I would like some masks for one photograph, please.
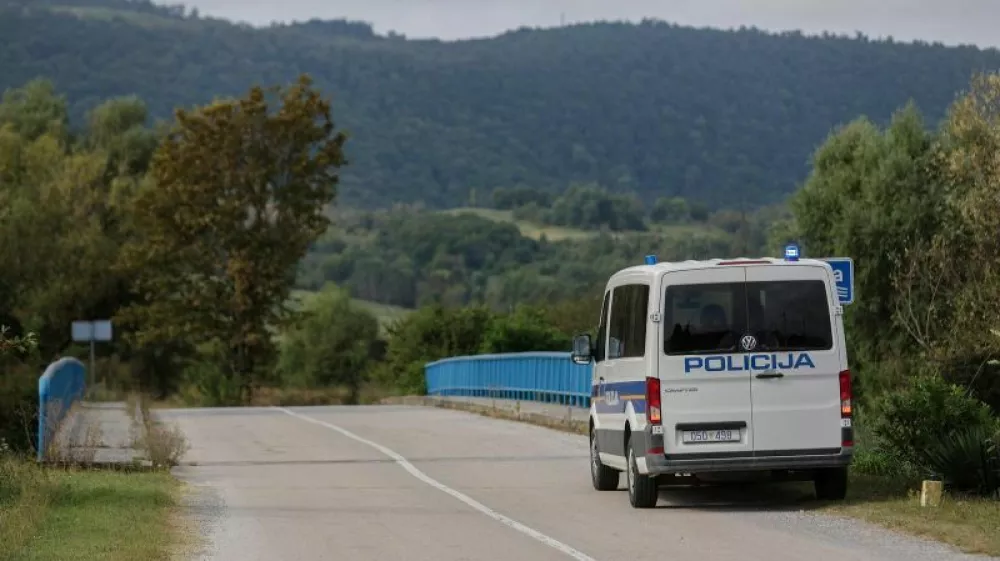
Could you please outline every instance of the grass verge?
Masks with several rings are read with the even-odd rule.
[[[859,519],[890,529],[943,542],[966,552],[1000,556],[1000,501],[980,498],[968,498],[947,494],[941,507],[921,507],[919,500],[919,482],[901,482],[889,478],[869,476],[853,473],[847,500],[839,503],[814,503],[816,512]],[[465,411],[489,417],[524,422],[572,433],[586,435],[589,428],[586,410],[574,418],[558,419],[537,414],[526,413],[509,400],[496,399],[496,405],[486,405],[422,396],[407,396],[382,399],[381,404],[430,406]]]
[[[846,502],[823,505],[818,511],[856,518],[891,529],[940,541],[954,546],[968,553],[980,553],[1000,557],[1000,501],[980,498],[970,498],[947,494],[941,506],[934,508],[920,506],[919,495],[919,483],[900,482],[885,478],[853,474]]]
[[[9,458],[0,458],[0,561],[95,561],[168,560],[179,539],[177,525],[172,523],[174,510],[178,504],[180,484],[166,472],[101,471],[81,469],[43,469],[32,462]]]

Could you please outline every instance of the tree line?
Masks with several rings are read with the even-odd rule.
[[[646,254],[657,254],[661,260],[678,260],[729,255],[777,255],[782,241],[770,238],[770,225],[788,213],[780,207],[770,207],[749,213],[732,210],[718,210],[701,223],[685,220],[670,224],[655,224],[642,217],[642,230],[613,232],[602,222],[580,224],[565,237],[557,239],[558,229],[551,239],[544,228],[534,237],[520,228],[544,226],[544,222],[498,220],[472,212],[444,213],[406,206],[376,211],[339,210],[331,228],[317,241],[301,265],[298,287],[316,291],[328,283],[338,284],[359,299],[410,308],[433,304],[450,306],[481,305],[504,311],[521,304],[549,302],[573,295],[589,294],[617,269],[641,262]],[[571,204],[589,205],[590,200],[577,201],[567,194],[562,207],[573,213]]]
[[[709,209],[699,201],[690,202],[682,197],[658,197],[648,212],[639,197],[633,193],[614,192],[596,183],[570,185],[562,194],[554,195],[550,192],[522,185],[510,188],[500,187],[492,192],[493,208],[512,211],[514,217],[543,224],[586,229],[606,229],[612,231],[647,231],[650,224],[680,224],[689,222],[704,223],[710,218]]]

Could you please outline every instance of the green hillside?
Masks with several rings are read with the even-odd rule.
[[[19,85],[37,76],[49,77],[67,95],[77,121],[100,99],[138,93],[156,116],[168,117],[174,107],[206,102],[217,96],[241,94],[251,83],[282,84],[307,71],[335,98],[339,123],[351,131],[341,202],[375,208],[394,202],[422,202],[437,209],[466,206],[498,187],[524,184],[556,192],[573,182],[594,181],[617,191],[633,191],[648,203],[660,196],[682,196],[717,208],[751,206],[778,201],[806,177],[809,156],[834,126],[864,114],[881,123],[912,96],[934,122],[975,70],[1000,67],[999,52],[830,36],[813,38],[794,33],[775,35],[753,30],[731,32],[686,28],[658,22],[579,25],[552,30],[521,30],[486,40],[446,42],[376,36],[367,25],[341,21],[307,23],[259,28],[192,16],[183,9],[122,0],[5,0],[0,6],[0,89]]]

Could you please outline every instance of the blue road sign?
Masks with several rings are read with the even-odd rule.
[[[828,262],[833,270],[835,280],[839,299],[841,304],[846,305],[853,303],[854,299],[854,274],[853,260],[850,258],[827,258],[823,260]]]

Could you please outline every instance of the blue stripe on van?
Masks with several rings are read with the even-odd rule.
[[[646,409],[645,393],[646,389],[645,380],[639,381],[607,382],[602,385],[593,384],[591,390],[592,401],[598,413],[624,413],[627,403],[631,402],[636,413],[645,413]],[[607,401],[610,396],[612,401]]]

